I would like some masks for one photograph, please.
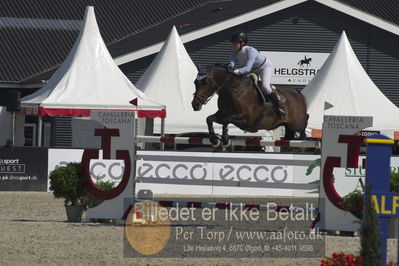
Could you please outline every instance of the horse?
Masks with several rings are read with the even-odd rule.
[[[304,64],[306,64],[308,68],[310,64],[310,63],[312,60],[312,58],[306,58],[306,57],[305,55],[305,59],[299,61],[297,65],[300,65],[302,68]]]
[[[218,111],[206,118],[209,134],[209,138],[215,149],[219,146],[221,141],[224,147],[228,147],[230,144],[228,133],[228,125],[232,124],[244,131],[249,132],[256,132],[261,129],[272,130],[280,126],[285,126],[285,139],[294,139],[297,132],[300,132],[300,138],[304,138],[308,120],[307,107],[304,96],[296,89],[288,87],[287,88],[277,87],[278,92],[284,96],[286,100],[284,104],[285,116],[281,118],[276,112],[270,102],[265,106],[259,97],[259,93],[256,87],[257,82],[252,78],[244,77],[233,74],[228,70],[227,66],[216,64],[211,66],[204,72],[199,71],[195,82],[195,92],[191,103],[194,111],[200,111],[202,107],[216,94],[218,94]],[[220,140],[215,133],[213,125],[214,121],[222,125],[222,135]]]

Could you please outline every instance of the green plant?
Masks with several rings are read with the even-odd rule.
[[[359,190],[354,190],[342,198],[342,202],[341,203],[345,210],[349,211],[355,216],[359,219],[362,219],[363,214],[362,213],[362,209],[358,209],[363,203],[363,192]]]
[[[83,187],[84,181],[82,178],[82,174],[81,167],[80,163],[70,163],[65,166],[62,166],[54,170],[50,174],[50,188],[56,198],[63,198],[66,200],[64,202],[65,206],[81,206],[86,210],[85,202],[85,198],[88,194],[86,189]]]
[[[357,206],[363,199],[363,192],[359,190],[354,190],[342,198],[342,204],[345,208],[345,209],[349,210]]]
[[[399,191],[399,173],[397,172],[391,172],[390,175],[390,192],[398,193]]]
[[[349,211],[363,202],[363,191],[357,190],[357,189],[353,191],[344,196],[342,200],[342,204],[345,208],[345,209]],[[398,193],[399,191],[399,173],[391,172],[390,175],[390,192],[394,192]],[[354,215],[357,216],[361,219],[361,211],[360,214],[358,213]]]
[[[96,182],[96,185],[99,189],[104,191],[108,191],[114,188],[115,182],[109,181],[101,181],[101,180]]]
[[[84,184],[87,180],[87,176],[83,176],[80,163],[70,163],[65,166],[60,167],[54,170],[50,174],[50,188],[56,198],[65,198],[64,205],[67,206],[81,206],[85,212],[88,208],[92,208],[102,203],[104,201],[94,197],[85,189]],[[103,191],[107,191],[113,189],[115,185],[115,182],[109,181],[100,181],[102,180],[96,182],[96,186]]]
[[[87,193],[87,194],[83,199],[84,206],[87,206],[87,208],[93,208],[99,205],[104,202],[104,200],[98,199],[93,196],[89,193]],[[96,186],[101,190],[106,191],[110,190],[114,188],[115,182],[107,181],[103,181],[99,180],[96,182]]]
[[[365,266],[369,266],[380,265],[381,261],[380,242],[380,229],[378,220],[377,216],[375,212],[374,206],[369,196],[365,203],[365,211],[366,215],[362,220],[360,235],[361,237],[361,254],[363,258],[363,262]],[[371,187],[368,187],[367,194],[371,196]]]

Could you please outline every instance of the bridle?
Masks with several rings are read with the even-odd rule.
[[[230,76],[227,72],[227,76],[223,83],[219,86],[213,76],[213,70],[211,73],[211,77],[212,81],[216,84],[217,87],[209,97],[204,96],[199,93],[198,90],[195,91],[193,95],[195,96],[193,97],[197,97],[202,105],[206,105],[212,98],[216,93],[217,95],[222,88],[223,88],[226,83],[230,78]]]

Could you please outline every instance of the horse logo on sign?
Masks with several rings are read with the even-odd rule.
[[[312,64],[310,63],[312,60],[312,58],[307,58],[305,54],[304,59],[300,60],[299,61],[297,65],[300,65],[300,67],[304,67],[305,64],[307,68],[308,67]]]

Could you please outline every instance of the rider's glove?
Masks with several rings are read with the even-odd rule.
[[[238,69],[235,69],[233,72],[234,74],[239,75],[240,73]]]

